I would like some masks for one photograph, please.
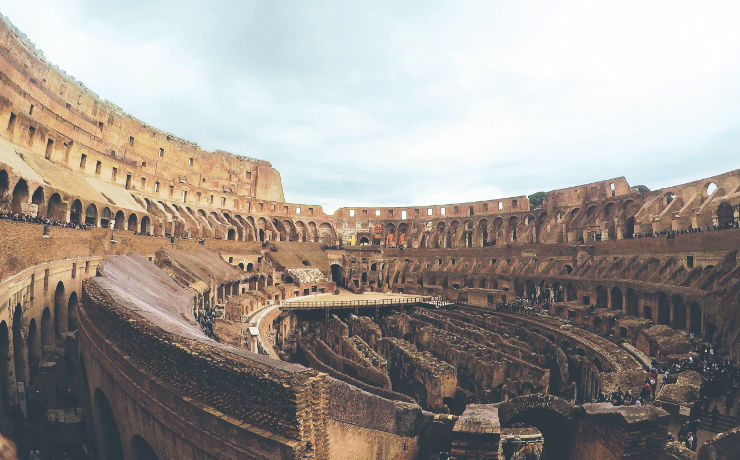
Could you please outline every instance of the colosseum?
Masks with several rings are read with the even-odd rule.
[[[125,460],[292,458],[342,459],[513,458],[582,459],[730,459],[740,440],[737,366],[740,362],[740,169],[652,191],[631,187],[623,176],[546,192],[543,197],[511,196],[472,202],[402,207],[343,207],[328,215],[318,204],[285,202],[280,173],[267,161],[203,148],[131,117],[49,63],[21,32],[3,17],[0,26],[0,138],[0,432],[16,444],[19,458],[65,458]]]

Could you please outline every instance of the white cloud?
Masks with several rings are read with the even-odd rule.
[[[614,5],[597,2],[421,2],[414,4],[378,4],[365,9],[340,2],[320,6],[241,1],[214,9],[197,2],[110,4],[79,2],[0,2],[0,9],[57,63],[98,93],[143,120],[212,149],[220,148],[269,160],[281,171],[287,199],[298,202],[317,201],[329,209],[342,205],[391,205],[445,203],[518,195],[623,175],[631,182],[666,186],[694,174],[714,174],[735,168],[740,128],[740,30],[735,23],[740,7],[737,2],[622,2]]]

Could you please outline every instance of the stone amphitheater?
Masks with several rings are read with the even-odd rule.
[[[128,459],[364,458],[505,458],[652,459],[730,458],[739,440],[736,365],[740,363],[740,169],[653,191],[635,190],[623,176],[548,192],[540,204],[523,195],[472,202],[409,207],[343,208],[327,215],[319,205],[285,202],[280,175],[269,162],[220,151],[211,152],[131,117],[49,63],[21,32],[3,18],[0,26],[0,432],[16,444],[21,459],[38,449],[45,458]],[[688,421],[699,443],[692,451],[678,440]],[[645,396],[651,372],[658,375]]]

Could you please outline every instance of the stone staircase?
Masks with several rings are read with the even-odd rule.
[[[717,433],[725,432],[730,430],[735,427],[740,425],[740,423],[735,417],[728,415],[724,414],[720,414],[718,418],[716,427],[713,430],[711,427],[712,423],[712,419],[711,414],[701,417],[700,428],[709,431]]]

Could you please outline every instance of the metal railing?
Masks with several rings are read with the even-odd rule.
[[[281,302],[280,309],[299,309],[322,308],[342,308],[365,307],[404,305],[423,303],[432,303],[432,297],[428,296],[416,296],[410,297],[387,299],[366,300],[322,301],[317,300],[309,301]]]

